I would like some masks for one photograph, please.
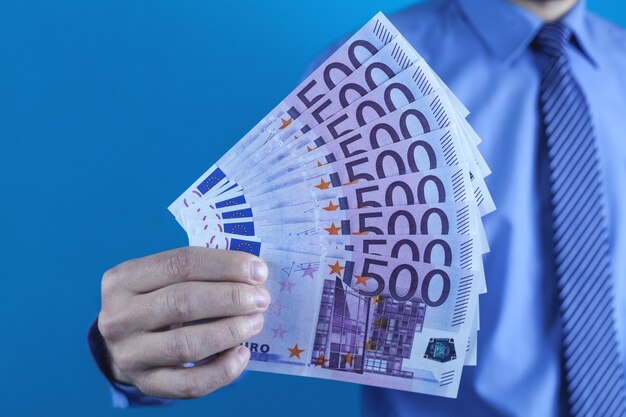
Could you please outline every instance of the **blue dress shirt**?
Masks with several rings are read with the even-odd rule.
[[[478,339],[478,366],[465,368],[458,399],[454,400],[369,387],[364,387],[363,404],[364,415],[373,417],[426,416],[556,416],[564,414],[564,404],[559,315],[552,255],[548,182],[538,102],[540,78],[530,43],[543,23],[528,11],[506,0],[442,0],[417,5],[393,16],[391,20],[470,110],[469,121],[483,139],[480,149],[494,173],[486,179],[498,209],[484,219],[491,250],[485,259],[488,293],[480,297],[481,328]],[[623,354],[626,340],[626,32],[588,12],[582,0],[562,21],[572,30],[575,40],[567,51],[573,72],[587,97],[594,122],[607,192],[619,342]],[[157,403],[156,399],[143,399],[140,392],[114,384],[115,399],[119,405]],[[314,63],[313,68],[327,57],[327,53]]]

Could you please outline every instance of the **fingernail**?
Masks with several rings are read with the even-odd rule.
[[[266,265],[264,262],[255,260],[250,263],[250,275],[251,279],[259,283],[264,282],[267,278],[268,274],[268,270]]]
[[[247,347],[243,346],[239,346],[237,349],[237,354],[241,362],[244,363],[248,361],[250,356],[250,352]]]
[[[255,296],[256,304],[258,308],[265,309],[269,306],[270,300],[270,295],[268,291],[266,289],[262,288],[256,288],[256,292]]]
[[[249,317],[250,325],[253,330],[259,330],[261,329],[263,325],[264,319],[262,314],[255,314],[250,316]]]

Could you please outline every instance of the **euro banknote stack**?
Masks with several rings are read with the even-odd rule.
[[[463,367],[475,365],[479,294],[487,291],[481,257],[488,249],[481,218],[495,208],[483,178],[491,172],[477,149],[480,139],[466,121],[467,110],[381,12],[360,29],[168,207],[188,234],[190,245],[248,252],[262,257],[269,266],[268,288],[273,300],[265,315],[264,331],[246,343],[251,352],[250,370],[317,377],[456,398]]]

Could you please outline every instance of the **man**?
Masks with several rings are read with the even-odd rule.
[[[626,253],[626,199],[622,194],[626,178],[626,32],[587,12],[584,0],[444,0],[421,4],[395,15],[390,19],[472,112],[470,122],[484,140],[480,149],[494,172],[487,180],[499,210],[485,218],[491,252],[484,261],[490,292],[482,297],[478,367],[465,369],[457,401],[367,387],[363,409],[366,416],[565,416],[624,416],[624,350],[626,343],[626,257],[617,255]],[[230,382],[244,369],[250,354],[237,344],[260,331],[270,296],[260,287],[268,272],[262,261],[245,254],[186,248],[123,263],[105,274],[102,284],[102,310],[90,338],[97,361],[113,385],[118,401],[129,405],[164,402],[157,397],[184,398],[202,396]],[[171,367],[225,351],[213,361],[194,368]],[[170,328],[173,324],[220,317],[191,326]]]

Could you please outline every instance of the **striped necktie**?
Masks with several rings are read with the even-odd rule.
[[[572,38],[571,33],[561,22],[545,24],[532,43],[542,59],[541,72],[540,103],[547,143],[552,211],[552,229],[557,282],[562,323],[562,339],[569,408],[572,416],[625,416],[626,412],[623,365],[621,361],[615,326],[614,292],[610,259],[609,239],[602,174],[599,162],[596,139],[588,106],[584,95],[573,75],[564,49]]]

